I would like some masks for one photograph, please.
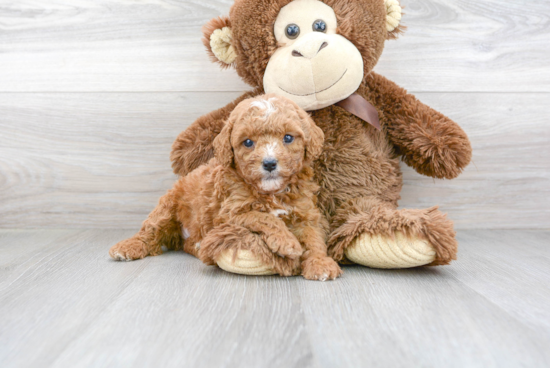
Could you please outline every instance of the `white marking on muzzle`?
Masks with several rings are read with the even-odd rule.
[[[276,158],[275,153],[275,151],[278,145],[275,141],[274,143],[267,144],[265,148],[265,154],[264,158]]]
[[[260,186],[263,191],[270,192],[275,191],[280,189],[283,183],[283,179],[279,177],[277,178],[273,178],[263,179]]]

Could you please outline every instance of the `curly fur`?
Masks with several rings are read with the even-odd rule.
[[[314,182],[311,164],[321,152],[323,144],[323,134],[308,115],[291,101],[270,95],[242,101],[235,107],[222,130],[213,143],[215,158],[179,179],[172,189],[164,196],[136,235],[113,246],[109,252],[114,259],[135,259],[161,254],[163,245],[171,249],[179,248],[183,243],[183,250],[198,257],[207,264],[213,265],[224,250],[248,249],[281,275],[288,276],[302,273],[308,279],[333,279],[339,276],[342,272],[334,260],[327,256],[326,233],[328,226],[316,205],[319,186]],[[269,172],[261,168],[267,154],[277,159],[277,170]],[[273,112],[268,116],[258,107],[262,101],[269,101],[273,106]],[[265,188],[264,181],[275,174],[280,186]],[[290,143],[284,143],[283,138],[290,134],[295,140]],[[254,147],[246,147],[242,142],[248,139],[254,142]]]

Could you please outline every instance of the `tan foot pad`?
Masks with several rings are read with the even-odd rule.
[[[346,257],[351,261],[372,268],[383,268],[388,269],[409,268],[421,266],[434,262],[435,256],[435,252],[433,248],[426,240],[414,237],[407,237],[402,233],[397,230],[393,238],[383,235],[372,235],[364,233],[359,236],[346,248],[345,253]]]
[[[227,250],[221,254],[217,261],[217,265],[222,269],[228,272],[246,275],[272,275],[276,274],[273,269],[262,262],[249,250],[238,250],[237,255],[233,263],[234,250]]]

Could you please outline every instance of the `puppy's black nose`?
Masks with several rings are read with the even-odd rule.
[[[271,172],[275,170],[277,166],[277,160],[273,158],[268,158],[263,160],[263,168],[267,171]]]

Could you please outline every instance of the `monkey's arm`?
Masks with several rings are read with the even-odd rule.
[[[234,101],[223,107],[199,118],[184,131],[180,133],[173,144],[170,157],[174,173],[179,175],[184,176],[199,166],[209,161],[213,156],[213,150],[212,143],[215,138],[220,132],[230,114],[239,103],[244,100],[256,96],[262,92],[257,89],[245,93]]]
[[[359,92],[364,92],[364,96],[371,101],[382,114],[380,114],[382,127],[387,133],[389,139],[406,164],[414,168],[418,173],[437,178],[451,179],[457,177],[470,162],[472,151],[468,137],[465,133],[454,121],[419,101],[405,90],[382,76],[373,73],[367,77],[367,89]]]

